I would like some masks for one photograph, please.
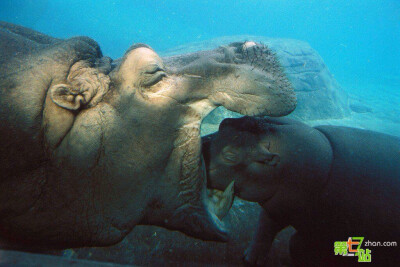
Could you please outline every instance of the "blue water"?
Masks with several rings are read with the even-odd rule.
[[[392,94],[400,94],[400,0],[245,0],[233,1],[227,0],[199,1],[177,0],[164,1],[148,0],[144,1],[124,0],[107,1],[103,0],[1,0],[0,5],[0,19],[29,27],[52,36],[63,38],[80,35],[87,35],[99,42],[104,54],[118,59],[133,42],[147,43],[159,52],[190,42],[205,40],[221,36],[245,34],[298,39],[306,41],[318,51],[339,83],[350,93],[374,102],[375,96],[390,98]],[[395,108],[399,96],[391,105]]]
[[[134,42],[145,42],[160,51],[189,42],[209,39],[218,36],[245,34],[291,38],[305,40],[320,53],[332,72],[341,83],[357,80],[362,82],[380,79],[388,80],[393,79],[400,80],[400,2],[395,0],[255,0],[189,1],[185,0],[151,1],[116,0],[112,1],[98,0],[35,0],[1,0],[0,5],[0,19],[29,27],[56,37],[67,37],[79,35],[90,36],[100,43],[104,53],[113,57],[118,57]]]

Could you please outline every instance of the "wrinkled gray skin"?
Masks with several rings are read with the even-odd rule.
[[[280,116],[290,113],[296,105],[294,93],[275,58],[267,48],[254,43],[236,43],[226,47],[162,60],[152,49],[145,45],[132,46],[119,62],[115,63],[109,58],[103,57],[97,43],[86,37],[58,40],[16,25],[0,23],[0,227],[0,237],[3,243],[16,246],[61,248],[85,246],[106,246],[119,242],[138,224],[158,225],[206,240],[225,241],[227,236],[218,219],[209,212],[206,203],[206,182],[201,157],[200,125],[203,118],[216,107],[222,105],[233,111],[247,114]]]
[[[243,117],[238,119],[225,119],[221,124],[218,132],[203,138],[203,152],[208,175],[208,187],[221,189],[231,182],[235,181],[235,194],[246,200],[258,202],[263,208],[256,235],[245,255],[245,262],[256,265],[265,265],[268,261],[268,252],[276,234],[288,225],[292,225],[297,231],[291,242],[291,252],[293,263],[302,266],[321,266],[322,263],[335,266],[341,266],[354,263],[358,260],[353,257],[334,256],[333,247],[335,241],[346,241],[349,236],[362,236],[371,241],[400,241],[400,138],[375,132],[353,128],[330,126],[320,126],[313,128],[302,123],[286,118],[262,118]],[[399,257],[399,253],[392,248],[383,248],[369,247],[372,251],[372,262],[392,265]]]

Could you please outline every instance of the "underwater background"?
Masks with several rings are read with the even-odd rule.
[[[131,44],[139,42],[148,44],[161,55],[165,56],[200,49],[211,49],[215,44],[232,42],[236,36],[258,36],[254,41],[262,41],[269,45],[275,43],[271,38],[293,39],[306,42],[305,49],[311,48],[318,53],[329,70],[325,77],[332,77],[332,88],[338,88],[337,95],[346,94],[345,100],[350,108],[338,120],[332,112],[330,118],[306,120],[310,125],[331,124],[359,127],[400,136],[400,0],[229,0],[205,1],[171,0],[167,1],[147,0],[143,1],[129,0],[110,1],[98,0],[0,0],[0,20],[24,26],[54,37],[65,38],[76,36],[89,36],[99,43],[104,55],[117,59],[121,57]],[[186,255],[183,261],[209,262],[221,256],[221,261],[234,263],[240,257],[247,244],[235,245],[209,244],[155,227],[143,226],[131,234],[119,244],[111,248],[70,250],[64,251],[64,256],[70,258],[82,258],[145,265],[155,258],[163,258],[171,263],[177,263],[173,255]],[[236,200],[228,219],[235,230],[240,229],[233,241],[250,240],[259,210],[257,205]],[[276,238],[274,249],[281,251],[288,250],[283,241],[294,231],[289,229],[281,239]],[[214,121],[206,133],[214,131],[218,123]],[[297,42],[292,42],[289,50],[293,51]],[[171,236],[178,237],[171,245]],[[319,58],[313,54],[313,58],[318,62]],[[287,259],[286,253],[280,258]],[[315,109],[307,112],[320,112]],[[227,250],[221,253],[221,247]]]

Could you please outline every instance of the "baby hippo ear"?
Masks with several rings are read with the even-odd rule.
[[[79,61],[72,66],[67,79],[67,84],[59,84],[55,85],[50,88],[50,97],[55,104],[69,110],[77,110],[85,107],[92,107],[99,103],[107,92],[109,88],[110,78],[106,75],[102,73],[97,69],[91,67],[89,63],[85,61]]]
[[[268,165],[272,166],[276,166],[280,161],[280,157],[279,155],[275,153],[271,153],[267,147],[269,147],[269,145],[267,146],[263,145],[259,145],[257,150],[258,150],[255,157],[255,161]]]

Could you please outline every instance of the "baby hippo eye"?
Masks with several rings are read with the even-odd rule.
[[[142,86],[147,87],[157,84],[160,81],[165,77],[167,76],[166,72],[165,72],[164,68],[158,65],[152,65],[145,69],[145,70],[143,73],[144,78],[143,76]]]

